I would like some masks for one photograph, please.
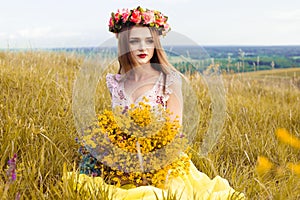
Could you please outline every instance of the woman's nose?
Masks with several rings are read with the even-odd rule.
[[[139,44],[139,50],[143,50],[146,49],[146,43],[143,41],[142,40]]]

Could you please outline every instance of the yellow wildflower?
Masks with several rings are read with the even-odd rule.
[[[272,162],[269,161],[268,158],[267,158],[263,156],[259,156],[257,162],[256,171],[259,175],[263,175],[267,173],[271,170],[273,166]]]
[[[300,139],[299,139],[296,137],[290,134],[286,129],[282,128],[281,128],[276,131],[276,134],[279,140],[290,145],[290,146],[300,149]]]
[[[300,164],[296,164],[292,163],[289,162],[287,165],[288,168],[294,173],[298,175],[300,175]]]

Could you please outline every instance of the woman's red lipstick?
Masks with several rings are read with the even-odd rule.
[[[144,58],[148,55],[146,54],[139,54],[138,56],[141,58]]]

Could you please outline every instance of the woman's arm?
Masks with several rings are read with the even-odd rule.
[[[167,109],[169,109],[170,110],[172,114],[171,118],[174,120],[177,116],[180,123],[181,124],[182,124],[183,106],[182,86],[182,81],[179,72],[174,72],[167,76],[166,85],[166,92],[169,96],[167,102]]]
[[[181,125],[182,123],[182,113],[183,109],[182,107],[183,103],[181,102],[182,98],[182,96],[177,96],[180,94],[170,94],[167,103],[167,109],[169,109],[170,110],[172,114],[171,115],[171,119],[173,120],[177,118],[179,121]]]

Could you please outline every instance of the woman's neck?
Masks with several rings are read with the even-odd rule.
[[[152,68],[151,64],[149,63],[150,64],[140,65],[142,66],[133,67],[128,73],[128,77],[130,80],[137,81],[141,81],[146,79],[150,77],[148,76],[152,76],[157,73],[158,73],[158,71]]]

